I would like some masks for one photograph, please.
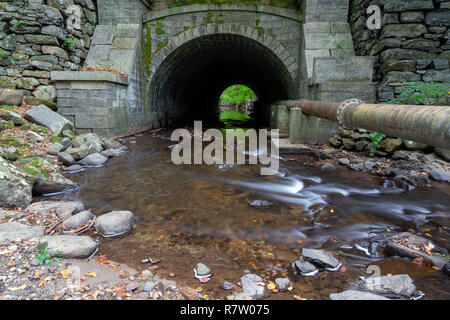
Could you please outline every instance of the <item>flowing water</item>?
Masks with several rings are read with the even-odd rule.
[[[88,170],[69,177],[83,186],[77,191],[64,197],[70,199],[79,199],[97,215],[115,210],[131,210],[136,216],[136,225],[132,232],[120,239],[101,239],[100,253],[115,261],[127,264],[141,270],[147,267],[140,262],[147,257],[161,259],[157,273],[168,278],[170,273],[178,283],[199,287],[200,282],[193,278],[193,268],[199,261],[208,265],[214,272],[211,281],[201,287],[214,298],[223,298],[229,293],[220,288],[224,280],[237,283],[246,270],[264,274],[273,279],[281,275],[289,275],[295,282],[296,294],[309,299],[324,299],[331,293],[346,290],[348,282],[365,275],[367,264],[379,264],[382,274],[408,273],[415,279],[418,287],[427,294],[424,298],[450,299],[450,281],[442,272],[398,258],[384,258],[367,251],[366,239],[371,235],[388,231],[417,231],[428,234],[434,242],[449,248],[450,187],[439,183],[430,188],[420,188],[403,193],[380,188],[382,180],[374,176],[350,171],[344,168],[331,172],[322,172],[314,167],[314,159],[306,156],[290,156],[282,159],[278,176],[260,176],[259,166],[211,166],[201,165],[177,166],[171,163],[169,131],[157,135],[146,134],[136,137],[136,144],[128,144],[131,152],[125,156],[111,159],[107,166]],[[301,278],[292,275],[289,265],[298,258],[302,247],[331,249],[338,252],[348,272],[322,273],[315,277]],[[252,207],[248,204],[256,200],[267,201],[271,206]],[[286,294],[271,295],[272,300],[291,298]]]

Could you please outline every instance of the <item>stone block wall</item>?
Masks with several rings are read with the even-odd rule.
[[[7,0],[0,2],[0,88],[14,88],[22,92],[25,96],[54,101],[56,97],[56,91],[53,82],[50,78],[50,71],[81,70],[86,57],[97,20],[96,0]],[[67,10],[71,6],[76,6],[81,14],[80,26],[69,27],[74,20],[70,18],[73,14]]]
[[[152,0],[152,11],[182,6],[196,4],[213,4],[217,5],[226,4],[233,4],[254,5],[258,4],[271,6],[289,9],[298,9],[298,4],[299,0],[200,0],[202,1],[194,0]]]
[[[446,0],[352,0],[351,7],[351,15],[350,19],[356,54],[362,56],[375,56],[375,66],[374,81],[379,83],[378,88],[378,102],[384,102],[398,96],[401,92],[400,85],[406,82],[427,82],[450,83],[450,71],[449,67],[450,53],[450,1]],[[382,25],[380,30],[369,30],[366,23],[368,17],[367,8],[371,5],[379,5],[382,10]]]

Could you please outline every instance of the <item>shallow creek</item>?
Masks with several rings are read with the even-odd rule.
[[[178,284],[201,288],[213,298],[223,298],[230,293],[220,288],[224,280],[237,283],[246,270],[266,275],[272,279],[287,274],[295,283],[295,294],[310,299],[326,299],[330,293],[346,290],[348,282],[364,275],[368,264],[379,264],[382,274],[408,273],[416,282],[418,289],[426,293],[424,299],[450,299],[450,279],[441,272],[406,260],[369,255],[365,250],[367,237],[381,232],[413,230],[428,234],[439,245],[449,248],[450,186],[436,183],[432,188],[420,188],[402,193],[380,188],[382,179],[366,174],[352,172],[345,168],[323,173],[312,166],[315,160],[307,156],[284,156],[277,176],[260,176],[259,166],[177,166],[171,163],[169,132],[159,132],[157,136],[149,134],[138,136],[135,144],[127,144],[131,152],[123,157],[110,159],[107,166],[88,170],[69,177],[81,185],[80,190],[64,196],[65,199],[79,199],[97,215],[115,210],[130,210],[136,215],[136,225],[132,232],[120,239],[102,239],[99,252],[108,258],[142,270],[147,267],[140,261],[148,257],[160,259],[156,274],[176,280]],[[321,273],[314,277],[297,277],[291,273],[290,264],[297,259],[303,247],[328,249],[336,252],[348,271]],[[193,268],[200,261],[213,269],[213,277],[206,285],[193,278]],[[268,201],[271,205],[267,207],[253,207],[248,204],[256,200]],[[288,293],[270,294],[269,299],[291,299]]]

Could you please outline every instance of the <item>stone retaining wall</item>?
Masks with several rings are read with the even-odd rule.
[[[96,0],[8,0],[4,2],[0,1],[0,87],[16,88],[26,96],[52,101],[56,101],[56,91],[50,76],[50,71],[57,71],[80,70],[84,64],[97,21]],[[81,13],[80,25],[73,24],[73,14],[77,11]],[[76,5],[76,10],[68,13],[68,8]],[[39,104],[35,99],[28,99],[30,104]]]
[[[450,83],[450,77],[449,61],[450,57],[450,1],[443,0],[352,0],[351,9],[351,24],[356,54],[362,56],[376,56],[374,80],[379,83],[378,92],[378,101],[384,102],[398,96],[401,92],[400,85],[406,82],[436,82]],[[379,5],[382,10],[382,26],[380,30],[369,30],[366,23],[368,17],[367,8],[371,5]]]

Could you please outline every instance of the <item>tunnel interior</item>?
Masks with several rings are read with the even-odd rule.
[[[265,46],[254,40],[243,36],[231,34],[215,34],[202,36],[187,42],[176,49],[161,63],[152,80],[148,92],[148,100],[151,104],[152,111],[158,112],[159,121],[163,126],[172,123],[190,123],[195,120],[202,120],[208,122],[216,122],[219,117],[219,100],[223,91],[230,86],[237,83],[242,84],[252,89],[259,99],[255,105],[255,115],[261,125],[266,125],[268,121],[268,110],[271,103],[281,100],[295,99],[295,86],[292,77],[279,57]]]

